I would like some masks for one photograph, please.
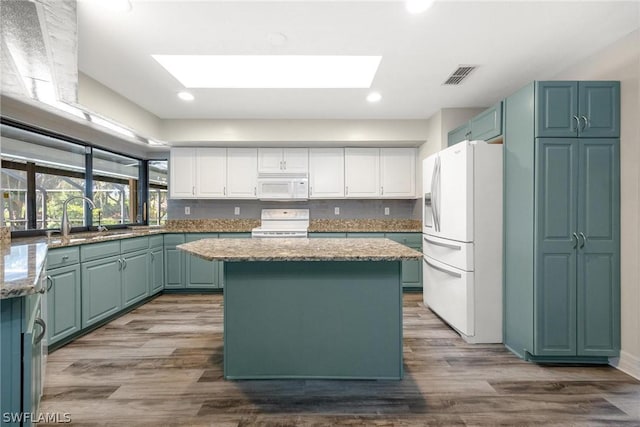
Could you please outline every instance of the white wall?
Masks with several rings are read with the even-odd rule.
[[[78,78],[78,103],[88,109],[113,120],[133,130],[142,136],[149,138],[160,138],[160,119],[156,116],[119,94],[83,73],[79,73]]]
[[[417,171],[418,178],[416,187],[418,195],[422,195],[422,162],[426,157],[447,147],[448,141],[448,132],[458,127],[485,109],[483,108],[446,108],[440,110],[429,118],[426,122],[426,142],[419,147]]]
[[[640,128],[637,123],[640,116],[640,29],[636,31],[582,62],[556,75],[553,79],[572,80],[621,80],[621,133],[620,144],[621,166],[621,325],[622,350],[620,359],[613,361],[614,365],[640,379],[640,232],[639,223],[640,201]]]

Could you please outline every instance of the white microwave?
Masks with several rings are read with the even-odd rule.
[[[257,197],[262,200],[307,200],[309,195],[308,186],[308,179],[306,175],[288,175],[276,176],[270,175],[262,176],[258,175],[257,186]]]

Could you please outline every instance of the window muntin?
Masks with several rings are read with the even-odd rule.
[[[168,185],[168,162],[165,160],[153,160],[148,162],[149,188],[148,186],[149,198],[148,204],[149,208],[149,216],[148,221],[149,225],[164,225],[167,219]]]

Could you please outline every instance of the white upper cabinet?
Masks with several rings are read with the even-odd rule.
[[[195,189],[196,175],[196,156],[195,154],[196,148],[172,148],[170,154],[169,173],[170,171],[169,184],[169,192],[170,198],[176,198],[180,199],[196,197]]]
[[[341,198],[345,196],[344,165],[344,148],[311,148],[309,151],[309,183],[310,181],[309,194],[309,198]]]
[[[345,148],[345,196],[349,198],[375,198],[380,197],[380,149],[376,148]]]
[[[256,198],[257,176],[258,155],[256,148],[227,148],[227,188],[226,197],[235,199],[248,198]]]
[[[386,198],[411,198],[415,197],[416,178],[416,150],[413,148],[380,148],[380,161],[381,197]]]
[[[226,148],[196,148],[196,195],[200,198],[220,198],[226,196]]]
[[[285,172],[294,173],[308,173],[308,148],[258,148],[258,173],[281,173]]]

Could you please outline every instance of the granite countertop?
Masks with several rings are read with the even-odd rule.
[[[41,273],[46,263],[47,247],[46,243],[29,243],[23,244],[2,245],[1,249],[3,255],[0,259],[0,299],[29,295],[35,293],[38,289],[38,284]]]
[[[48,238],[44,236],[15,238],[10,242],[0,246],[3,256],[0,262],[0,299],[29,295],[36,292],[39,276],[45,264],[47,249],[52,249],[107,241],[169,233],[193,233],[202,232],[225,233],[240,232],[247,233],[260,225],[260,221],[252,219],[201,219],[197,220],[169,220],[165,227],[136,226],[125,229],[117,229],[104,232],[93,232],[75,233],[63,240],[58,234]],[[420,259],[420,253],[386,239],[367,239],[365,244],[357,239],[254,239],[250,240],[226,239],[213,239],[214,242],[224,242],[224,248],[218,243],[206,244],[217,254],[202,256],[207,259],[234,261],[253,260],[290,260],[294,261],[313,260],[397,260]],[[421,223],[417,220],[355,219],[349,220],[311,219],[308,232],[421,232]],[[180,246],[196,245],[198,241]],[[270,246],[280,244],[280,247]]]
[[[396,261],[422,259],[422,253],[390,240],[382,238],[368,239],[346,239],[340,238],[312,239],[302,238],[240,239],[204,239],[179,245],[177,248],[207,260],[215,260],[231,262],[238,261]]]

